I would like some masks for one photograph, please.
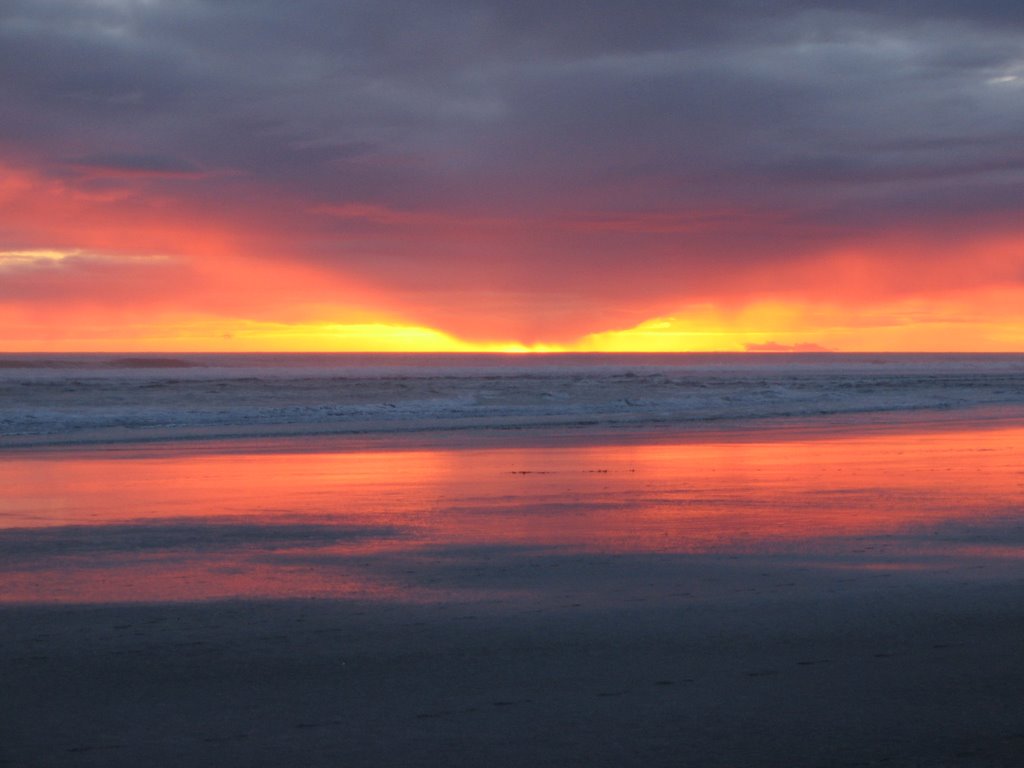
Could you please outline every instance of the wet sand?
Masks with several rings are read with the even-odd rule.
[[[1024,471],[1017,453],[1023,433],[1015,428],[719,443],[395,452],[197,456],[83,455],[6,457],[0,629],[0,766],[388,766],[421,765],[868,766],[1018,766],[1024,763]]]
[[[1024,755],[1024,652],[1024,620],[1019,583],[912,588],[887,582],[839,598],[826,587],[801,586],[800,596],[702,602],[653,594],[646,605],[596,611],[569,606],[519,612],[469,605],[410,606],[311,601],[8,609],[2,613],[3,759],[11,766],[541,765],[852,766],[1016,766]],[[735,583],[771,584],[771,571]]]

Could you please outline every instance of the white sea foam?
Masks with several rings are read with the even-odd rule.
[[[1016,355],[562,355],[529,357],[470,355],[210,355],[114,357],[94,355],[0,356],[0,436],[10,445],[22,438],[58,442],[130,439],[145,430],[160,430],[168,437],[214,436],[285,428],[291,433],[410,432],[434,429],[517,428],[556,426],[674,425],[844,414],[963,409],[975,406],[1024,406],[1024,356]]]

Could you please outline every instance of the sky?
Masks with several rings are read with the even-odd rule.
[[[1024,8],[1018,0],[717,0],[516,0],[0,0],[0,351],[661,350],[1024,351]]]

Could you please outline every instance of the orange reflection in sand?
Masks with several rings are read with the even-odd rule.
[[[766,433],[756,443],[709,436],[680,443],[415,450],[341,450],[317,453],[61,452],[7,457],[0,462],[0,537],[3,601],[188,600],[243,596],[343,596],[376,599],[425,600],[452,588],[452,573],[463,575],[461,594],[500,594],[502,569],[523,557],[631,555],[687,556],[799,553],[811,560],[844,557],[835,567],[927,567],[931,557],[1019,557],[1015,542],[961,541],[948,532],[1010,521],[1019,531],[1024,470],[1019,454],[1024,428],[808,438]],[[474,587],[475,572],[489,576]]]

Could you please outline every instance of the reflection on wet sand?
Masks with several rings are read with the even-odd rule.
[[[760,442],[704,442],[379,451],[339,450],[319,453],[62,452],[10,455],[0,460],[0,557],[4,602],[89,602],[331,596],[422,602],[458,595],[468,599],[510,599],[526,593],[573,594],[644,579],[687,590],[689,567],[771,557],[816,571],[947,570],[973,562],[1013,563],[1024,553],[1023,466],[1018,456],[1024,429],[1014,428],[798,439],[767,435]]]

